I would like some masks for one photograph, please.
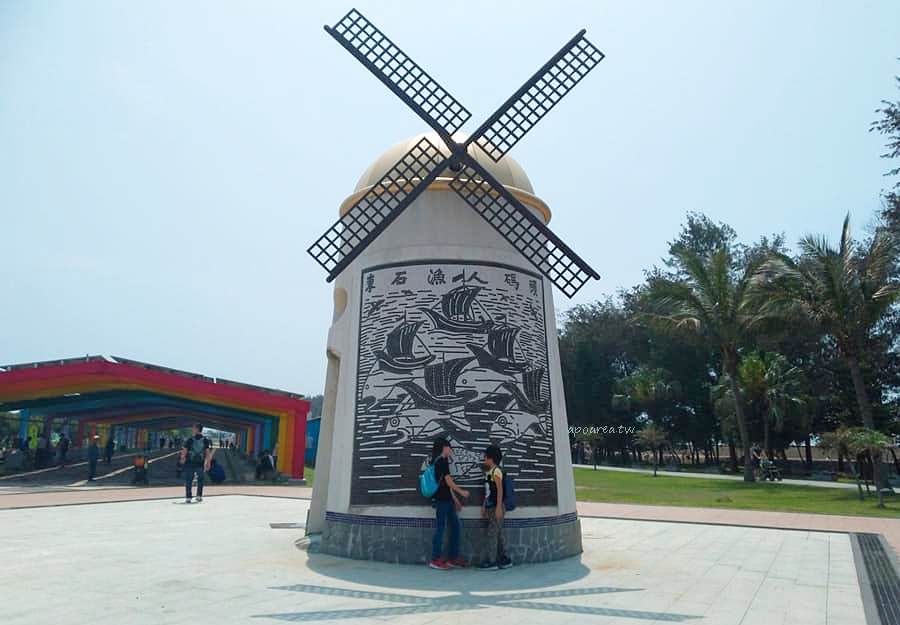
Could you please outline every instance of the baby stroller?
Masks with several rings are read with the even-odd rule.
[[[137,455],[133,461],[131,484],[135,485],[138,484],[149,486],[149,470],[146,457],[142,455]]]
[[[768,459],[762,459],[760,463],[760,476],[762,481],[770,480],[771,481],[782,481],[782,473],[780,468],[772,461]]]

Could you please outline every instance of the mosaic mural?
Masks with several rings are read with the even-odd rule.
[[[518,505],[556,505],[556,482],[543,283],[538,275],[513,267],[483,263],[469,264],[458,261],[426,261],[417,263],[376,267],[363,271],[351,505],[428,505],[417,491],[418,475],[437,435],[450,439],[455,450],[451,470],[460,485],[475,490],[470,502],[480,506],[481,462],[484,448],[493,442],[504,451],[503,465],[515,480]]]

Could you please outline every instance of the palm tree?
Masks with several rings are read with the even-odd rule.
[[[744,357],[739,366],[740,381],[750,402],[757,407],[763,428],[763,447],[769,457],[773,457],[771,442],[771,430],[782,431],[785,418],[794,408],[804,405],[805,401],[802,395],[802,373],[798,367],[792,367],[783,355],[775,353],[760,353],[754,352]]]
[[[636,434],[636,440],[638,444],[653,451],[653,476],[656,477],[660,453],[666,442],[666,434],[658,427],[652,423],[648,423]]]
[[[710,396],[714,414],[718,419],[722,436],[728,443],[732,471],[737,471],[738,461],[734,441],[741,437],[736,425],[735,404],[733,389],[730,377],[726,374],[722,374],[710,388]]]
[[[629,410],[634,408],[647,414],[650,419],[657,420],[669,415],[681,393],[680,384],[676,381],[672,381],[668,372],[660,368],[639,367],[636,371],[625,377],[618,380],[617,385],[621,392],[612,396],[613,405],[622,409]]]
[[[834,249],[824,237],[806,236],[800,242],[801,257],[797,261],[778,253],[762,267],[757,277],[757,283],[764,298],[762,305],[767,314],[811,321],[825,334],[833,338],[850,372],[858,409],[864,426],[869,430],[875,429],[871,402],[862,371],[861,360],[869,347],[872,330],[900,295],[900,285],[893,281],[891,275],[897,261],[898,246],[896,238],[886,230],[879,230],[864,251],[851,238],[849,213],[844,220],[839,246]],[[881,488],[880,469],[875,467],[875,483]]]
[[[830,432],[822,433],[818,444],[819,449],[827,453],[835,453],[837,465],[836,469],[841,471],[840,458],[852,458],[850,447],[853,435],[853,431],[845,425],[843,425]]]
[[[640,317],[663,330],[678,332],[696,332],[706,338],[721,354],[723,370],[729,381],[734,404],[734,413],[743,448],[745,481],[754,481],[751,459],[751,445],[738,373],[739,350],[760,318],[754,309],[751,286],[762,259],[750,259],[742,271],[735,270],[735,259],[730,249],[722,247],[707,257],[688,250],[677,250],[673,252],[676,264],[685,277],[680,280],[653,278],[647,295],[651,310]]]
[[[880,464],[883,451],[889,448],[891,443],[889,438],[882,433],[868,428],[855,428],[848,442],[849,449],[859,458],[864,458],[871,461],[873,468],[873,481],[875,481],[879,500],[878,506],[884,509],[884,490],[878,485],[877,476],[877,468]]]

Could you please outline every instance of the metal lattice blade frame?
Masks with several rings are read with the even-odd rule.
[[[463,168],[449,184],[452,189],[568,297],[572,297],[588,280],[600,278],[598,274],[583,260],[554,234],[548,227],[471,157],[465,157]]]
[[[584,29],[577,34],[546,63],[470,136],[466,145],[474,142],[496,162],[503,156],[604,58],[604,54],[586,39]]]
[[[449,164],[449,159],[432,143],[426,138],[421,138],[391,169],[321,236],[308,248],[308,252],[329,274],[327,280],[331,281],[348,265],[408,206],[426,189]]]
[[[333,27],[324,29],[335,39],[447,141],[471,117],[471,113],[454,98],[375,26],[356,9],[352,9]]]

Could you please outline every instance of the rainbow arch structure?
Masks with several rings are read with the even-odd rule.
[[[20,411],[22,436],[42,418],[46,429],[55,418],[67,418],[71,424],[77,422],[78,434],[70,436],[77,447],[89,433],[108,433],[113,426],[125,426],[136,446],[142,446],[152,432],[185,427],[195,422],[236,433],[236,445],[249,455],[268,448],[277,456],[278,470],[296,479],[303,478],[306,425],[310,404],[298,394],[168,368],[118,357],[88,356],[80,358],[0,366],[0,411]]]

